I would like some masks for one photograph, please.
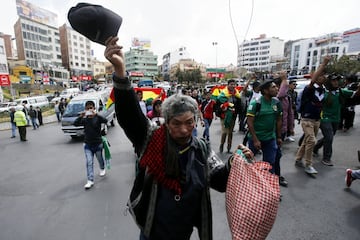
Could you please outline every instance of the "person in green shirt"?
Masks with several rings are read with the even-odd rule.
[[[281,136],[282,116],[282,109],[280,101],[276,97],[278,89],[273,80],[268,80],[260,85],[262,96],[251,101],[247,111],[247,122],[249,130],[249,137],[248,144],[251,151],[255,154],[261,150],[263,153],[263,161],[269,162],[272,166],[270,172],[274,173],[275,167],[275,159],[278,148],[282,142]]]
[[[321,116],[320,128],[324,137],[320,138],[315,145],[313,152],[316,157],[320,148],[323,147],[323,155],[322,164],[329,166],[333,166],[333,163],[331,159],[332,153],[332,145],[334,136],[338,128],[339,123],[340,119],[341,108],[344,103],[346,98],[352,98],[360,95],[360,89],[359,85],[357,91],[353,91],[343,88],[339,88],[339,81],[341,77],[337,75],[329,75],[326,84],[326,89]]]

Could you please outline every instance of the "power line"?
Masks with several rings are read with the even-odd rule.
[[[234,26],[232,17],[231,8],[231,0],[229,0],[228,4],[229,8],[229,15],[232,28],[236,42],[237,46],[237,52],[239,49],[239,43]],[[250,28],[252,21],[254,9],[254,0],[252,0],[252,4],[250,16],[249,21],[246,32],[245,33],[243,41],[244,43],[245,41]],[[242,53],[240,55],[242,58]]]

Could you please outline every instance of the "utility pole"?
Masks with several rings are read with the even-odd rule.
[[[216,56],[215,60],[216,59],[215,74],[215,82],[217,82],[217,73],[218,75],[217,70],[217,47],[218,43],[216,42],[212,42],[212,45],[215,46]]]

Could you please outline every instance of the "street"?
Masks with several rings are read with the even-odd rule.
[[[131,217],[125,210],[127,200],[133,181],[135,168],[134,164],[135,156],[131,144],[117,124],[109,130],[108,136],[112,155],[111,168],[103,178],[98,176],[98,164],[95,159],[95,186],[86,192],[83,187],[86,181],[85,159],[81,140],[74,140],[63,134],[58,123],[49,123],[36,130],[27,127],[28,142],[20,142],[19,137],[12,140],[10,130],[0,130],[1,173],[0,178],[0,240],[85,240],[104,239],[108,240],[123,239],[138,239],[139,231]],[[360,232],[360,182],[355,181],[349,190],[344,184],[345,168],[358,168],[357,150],[359,150],[360,116],[358,107],[355,119],[355,127],[346,133],[338,131],[334,139],[333,152],[334,167],[325,166],[321,164],[322,149],[320,156],[314,159],[314,166],[319,172],[316,178],[309,177],[302,169],[294,166],[294,158],[297,147],[297,141],[293,143],[283,143],[282,174],[289,182],[288,188],[281,187],[282,199],[275,224],[268,238],[269,240],[318,239],[356,239]],[[213,228],[214,240],[231,240],[226,218],[224,194],[212,191],[213,219]],[[220,139],[220,121],[215,119],[210,132],[213,149],[217,152]],[[238,132],[237,125],[233,140],[233,147],[243,139],[243,134]],[[296,123],[296,141],[303,132]],[[195,240],[199,239],[195,230],[191,239]],[[219,156],[226,160],[229,155],[225,153]],[[204,129],[198,126],[199,136]]]

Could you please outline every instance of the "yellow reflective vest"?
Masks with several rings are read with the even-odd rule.
[[[19,110],[14,113],[14,121],[18,127],[21,126],[26,126],[27,124],[27,120],[25,114],[22,110]]]

